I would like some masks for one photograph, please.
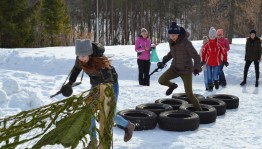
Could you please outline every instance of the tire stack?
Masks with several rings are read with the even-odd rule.
[[[217,116],[224,115],[227,109],[233,109],[238,108],[239,104],[239,98],[233,95],[221,94],[215,94],[207,96],[206,98],[202,95],[198,94],[194,94],[199,100],[200,105],[203,111],[196,111],[190,101],[187,97],[185,93],[177,93],[172,95],[172,98],[161,98],[156,100],[155,103],[148,103],[137,105],[135,109],[131,109],[120,111],[116,114],[122,115],[121,116],[135,124],[135,130],[147,130],[154,129],[158,123],[160,128],[164,130],[171,131],[191,131],[196,130],[199,126],[199,124],[207,124],[215,122]]]
[[[208,94],[207,99],[215,100],[214,99],[220,100],[226,103],[226,109],[234,109],[238,108],[239,104],[239,98],[237,96],[225,94],[211,94],[213,95],[209,95]]]
[[[171,105],[173,108],[173,110],[179,110],[179,107],[183,104],[187,104],[189,103],[185,100],[173,98],[159,98],[161,99],[157,99],[155,102],[155,103],[159,103]]]
[[[127,110],[119,111],[118,114],[120,115],[127,120],[128,120],[134,124],[135,124],[135,129],[136,131],[143,130],[147,130],[154,129],[156,127],[157,123],[157,115],[153,112],[146,110],[128,109]],[[122,128],[122,127],[118,125],[118,127]]]
[[[196,113],[188,111],[189,110],[171,110],[173,111],[169,111],[163,112],[160,114],[158,123],[160,128],[164,130],[171,131],[191,131],[196,130],[199,126],[200,119],[198,115]]]

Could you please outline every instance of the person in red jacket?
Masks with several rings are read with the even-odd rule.
[[[224,37],[223,29],[217,29],[217,38],[218,40],[224,47],[225,52],[228,52],[230,49],[229,43],[228,39]],[[227,84],[225,76],[223,69],[224,67],[224,63],[220,63],[222,64],[218,67],[220,68],[219,73],[219,84],[223,86],[224,88]],[[223,56],[222,59],[223,61]]]
[[[224,48],[217,40],[217,35],[216,31],[214,27],[211,27],[209,31],[209,40],[204,46],[202,53],[202,65],[206,64],[207,74],[208,81],[208,85],[209,91],[213,91],[213,89],[214,85],[217,90],[219,88],[218,77],[219,70],[219,66],[223,63],[227,66],[229,65],[227,61],[227,52],[225,52]],[[223,56],[223,61],[221,60],[221,56]]]

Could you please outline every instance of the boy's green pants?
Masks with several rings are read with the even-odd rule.
[[[159,84],[166,86],[171,87],[173,83],[170,80],[177,78],[177,77],[181,77],[182,81],[183,81],[186,95],[194,106],[194,107],[197,111],[201,111],[203,109],[200,106],[198,99],[194,96],[192,89],[192,74],[179,74],[175,72],[172,68],[170,68],[164,72],[160,77],[158,81],[159,81]]]

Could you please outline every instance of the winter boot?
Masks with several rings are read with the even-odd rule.
[[[218,80],[216,80],[214,81],[215,89],[219,89],[219,85]]]
[[[242,86],[246,84],[246,80],[244,80],[239,84]]]
[[[209,91],[213,91],[214,84],[213,86],[213,84],[209,84],[208,87],[209,87]]]
[[[97,140],[91,140],[86,148],[87,149],[93,149],[93,145],[96,149],[97,148],[98,142]]]
[[[226,87],[227,84],[226,81],[227,80],[223,81],[222,80],[221,85],[222,87]]]
[[[174,83],[167,89],[166,94],[168,97],[173,91],[173,90],[177,88],[178,86],[178,85]]]
[[[258,79],[255,84],[255,87],[258,87],[259,83],[258,84]]]
[[[133,132],[135,128],[135,125],[129,121],[128,124],[127,128],[125,128],[125,130],[124,141],[127,142],[132,138]]]

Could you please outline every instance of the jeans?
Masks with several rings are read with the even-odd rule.
[[[208,84],[213,84],[213,81],[217,81],[218,80],[219,70],[219,66],[212,66],[206,65],[207,67],[206,66],[207,70],[207,76]]]
[[[226,79],[223,71],[224,64],[222,63],[219,67],[219,82],[223,82],[224,81],[225,83]]]
[[[116,124],[122,126],[123,128],[127,128],[128,124],[128,121],[123,118],[123,117],[119,115],[115,115],[114,120]],[[114,87],[113,85],[114,89],[115,99],[114,99],[117,105],[117,103],[119,92],[119,85],[117,81],[115,84],[114,82]],[[95,139],[97,139],[97,136],[96,131],[93,131],[92,133],[92,128],[94,128],[95,127],[96,129],[96,122],[94,118],[91,118],[91,124],[90,131],[91,131],[94,138]],[[115,108],[115,112],[116,114],[116,110]]]
[[[204,70],[204,80],[205,88],[208,88],[208,76],[207,78],[208,75],[207,70]]]

